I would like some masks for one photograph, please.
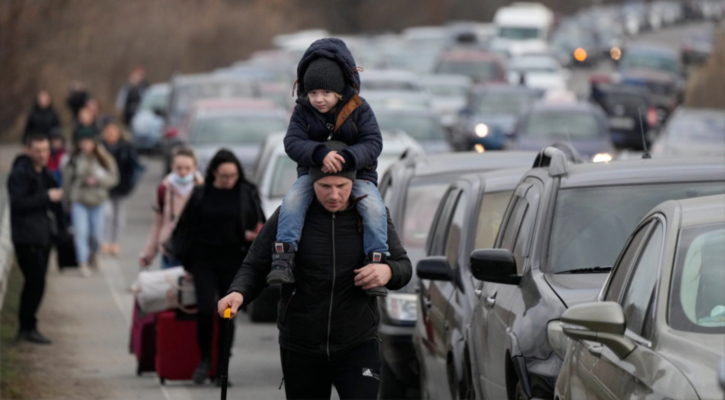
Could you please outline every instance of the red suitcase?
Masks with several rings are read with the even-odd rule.
[[[144,372],[155,371],[156,341],[156,313],[145,314],[141,311],[137,302],[134,302],[134,310],[131,333],[130,348],[131,352],[134,353],[137,359],[137,368],[136,372],[139,376]]]
[[[195,320],[180,320],[176,318],[176,313],[173,309],[158,313],[156,324],[156,352],[155,367],[161,383],[164,384],[166,379],[175,380],[191,380],[194,372],[200,361],[200,353],[198,349]],[[217,348],[218,320],[215,313],[214,330],[212,348],[212,367],[209,374],[212,379],[216,376],[218,352]]]

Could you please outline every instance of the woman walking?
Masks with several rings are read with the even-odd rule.
[[[27,137],[32,133],[40,133],[44,135],[49,136],[54,129],[60,129],[60,120],[52,104],[50,95],[47,91],[41,90],[37,95],[31,112],[28,116],[25,127],[23,137],[23,142],[25,143]]]
[[[216,295],[225,295],[243,260],[251,243],[264,222],[264,217],[257,192],[256,187],[245,179],[243,169],[239,161],[231,151],[222,148],[212,159],[206,172],[205,185],[195,188],[180,218],[172,237],[172,242],[175,254],[186,270],[192,275],[196,292],[198,309],[197,320],[197,338],[201,356],[201,360],[193,376],[195,383],[203,383],[212,368],[211,361],[214,314],[216,310]],[[224,343],[219,340],[219,351]],[[233,338],[233,330],[228,334]],[[220,339],[224,333],[220,332]]]
[[[110,198],[106,205],[105,216],[105,240],[101,247],[102,253],[118,256],[121,250],[119,242],[126,224],[126,201],[134,187],[134,177],[138,163],[137,155],[132,145],[122,137],[120,128],[115,122],[110,122],[104,128],[102,134],[104,148],[113,156],[117,166],[119,175],[119,183],[110,190]]]
[[[172,172],[165,177],[157,189],[154,204],[155,221],[144,250],[140,256],[139,263],[140,267],[144,268],[151,265],[157,253],[162,252],[161,265],[163,269],[182,265],[176,259],[163,248],[164,243],[169,239],[184,208],[195,186],[203,184],[203,177],[197,171],[197,161],[193,149],[186,147],[178,147],[172,155]]]
[[[63,170],[64,190],[64,203],[70,206],[76,252],[81,274],[85,277],[91,277],[90,265],[98,269],[96,253],[102,241],[102,237],[104,218],[104,203],[109,199],[109,190],[118,183],[118,175],[116,163],[111,155],[101,146],[97,142],[95,129],[81,129],[78,133],[78,142],[72,156]]]

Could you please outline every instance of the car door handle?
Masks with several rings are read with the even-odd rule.
[[[590,354],[597,357],[601,356],[603,349],[603,345],[599,344],[594,344],[596,345],[586,345],[586,347]]]
[[[486,298],[486,302],[487,306],[492,307],[495,305],[496,300],[497,292],[494,292],[492,295]]]
[[[432,307],[432,303],[430,299],[426,297],[423,297],[423,303],[426,308],[426,309],[430,309]]]
[[[474,289],[474,293],[476,297],[480,297],[482,294],[482,289],[478,288],[476,289]]]

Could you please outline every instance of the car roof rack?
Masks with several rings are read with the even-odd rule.
[[[577,164],[583,162],[579,153],[571,144],[563,142],[558,142],[551,145],[544,147],[537,155],[532,168],[539,168],[548,167],[550,176],[561,176],[568,173],[568,168],[570,163]]]

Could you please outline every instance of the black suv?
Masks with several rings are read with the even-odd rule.
[[[481,154],[470,152],[417,157],[403,160],[393,165],[380,180],[379,189],[406,250],[413,265],[425,255],[425,246],[429,230],[440,201],[450,183],[463,174],[505,168],[522,167],[528,164],[536,153],[528,152],[488,152]],[[382,399],[417,398],[419,385],[417,360],[412,343],[412,336],[417,315],[417,281],[414,277],[408,285],[400,290],[392,292],[385,298],[379,301],[381,319],[379,331],[383,361],[380,395]]]
[[[650,209],[663,201],[725,193],[725,162],[722,158],[706,159],[653,159],[570,165],[563,151],[547,146],[536,158],[533,169],[526,173],[514,191],[493,248],[473,251],[470,258],[472,273],[482,283],[475,289],[478,297],[464,344],[469,356],[474,395],[479,398],[496,399],[553,398],[555,384],[563,361],[557,353],[565,354],[567,342],[557,320],[565,309],[576,304],[593,300],[600,290],[629,234]]]

